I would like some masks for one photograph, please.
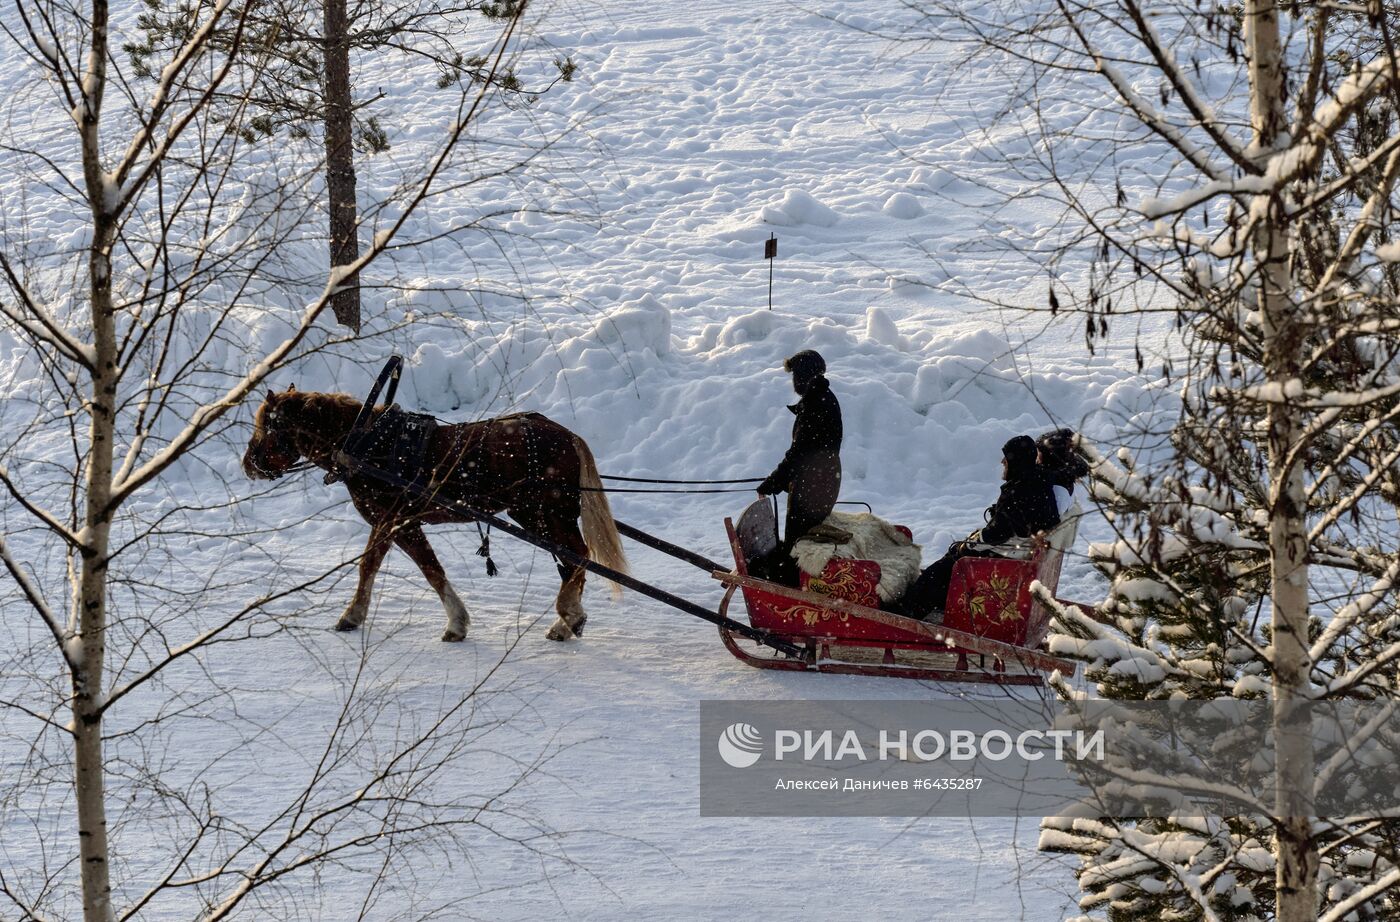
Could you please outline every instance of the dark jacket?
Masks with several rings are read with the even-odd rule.
[[[987,523],[980,532],[980,542],[987,544],[1001,544],[1013,537],[1028,537],[1042,530],[1051,528],[1059,523],[1059,513],[1051,485],[1036,470],[1005,481],[995,504],[983,513]]]
[[[840,451],[843,434],[840,406],[825,377],[816,377],[797,404],[787,407],[796,417],[793,425],[791,446],[767,480],[784,490],[789,490],[797,469],[813,454]]]
[[[1040,464],[1038,468],[1041,476],[1049,485],[1062,487],[1072,495],[1079,477],[1083,476],[1082,472],[1066,466],[1059,466]]]

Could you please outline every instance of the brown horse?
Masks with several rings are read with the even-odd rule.
[[[453,508],[459,502],[491,515],[504,511],[530,532],[623,573],[627,563],[591,451],[581,437],[538,413],[523,413],[480,422],[440,425],[427,443],[425,489],[411,490],[365,473],[340,471],[353,503],[370,526],[370,537],[360,562],[357,591],[336,625],[338,630],[354,630],[364,623],[374,580],[391,542],[415,561],[448,613],[443,641],[463,641],[469,624],[469,612],[455,593],[423,531],[423,525],[472,521],[470,516]],[[243,459],[244,472],[254,479],[276,479],[294,469],[303,458],[326,471],[336,470],[332,455],[342,446],[363,404],[348,395],[290,390],[268,394],[256,413],[253,434]],[[587,618],[581,603],[586,570],[559,563],[562,584],[555,605],[559,617],[546,636],[556,641],[579,636]]]

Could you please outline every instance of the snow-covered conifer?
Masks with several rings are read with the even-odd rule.
[[[915,4],[927,17],[910,27],[960,39],[1021,68],[1004,115],[988,126],[988,156],[1003,162],[1008,206],[1035,190],[1069,206],[1053,238],[1018,246],[1052,274],[1052,313],[1079,312],[1090,351],[1131,336],[1144,374],[1158,374],[1180,408],[1133,452],[1093,451],[1095,493],[1117,534],[1090,551],[1111,584],[1108,599],[1091,611],[1064,607],[1055,621],[1052,650],[1085,661],[1094,694],[1121,699],[1260,698],[1272,712],[1271,752],[1282,780],[1259,815],[1206,822],[1053,818],[1046,821],[1043,847],[1079,854],[1083,905],[1115,919],[1394,918],[1398,827],[1393,820],[1317,821],[1310,816],[1316,768],[1305,703],[1323,699],[1395,697],[1400,640],[1393,583],[1400,571],[1396,537],[1400,492],[1400,285],[1393,228],[1400,163],[1400,59],[1396,52],[1397,12],[1388,5],[1144,4],[1134,0],[1073,0],[1040,5]]]

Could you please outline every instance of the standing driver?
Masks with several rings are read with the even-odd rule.
[[[840,450],[843,433],[840,406],[825,376],[826,364],[821,355],[812,350],[803,350],[784,361],[784,369],[792,374],[792,387],[801,399],[787,408],[795,415],[790,447],[776,468],[757,488],[762,497],[785,491],[789,493],[783,541],[763,567],[770,579],[790,585],[798,583],[797,565],[791,556],[792,546],[812,528],[822,523],[832,512],[839,493],[841,477]]]

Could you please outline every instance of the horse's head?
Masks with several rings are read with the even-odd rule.
[[[295,407],[297,395],[293,387],[286,392],[280,393],[269,392],[255,414],[254,429],[242,462],[245,473],[252,479],[277,479],[292,469],[302,457],[294,435],[293,421],[290,417]]]

